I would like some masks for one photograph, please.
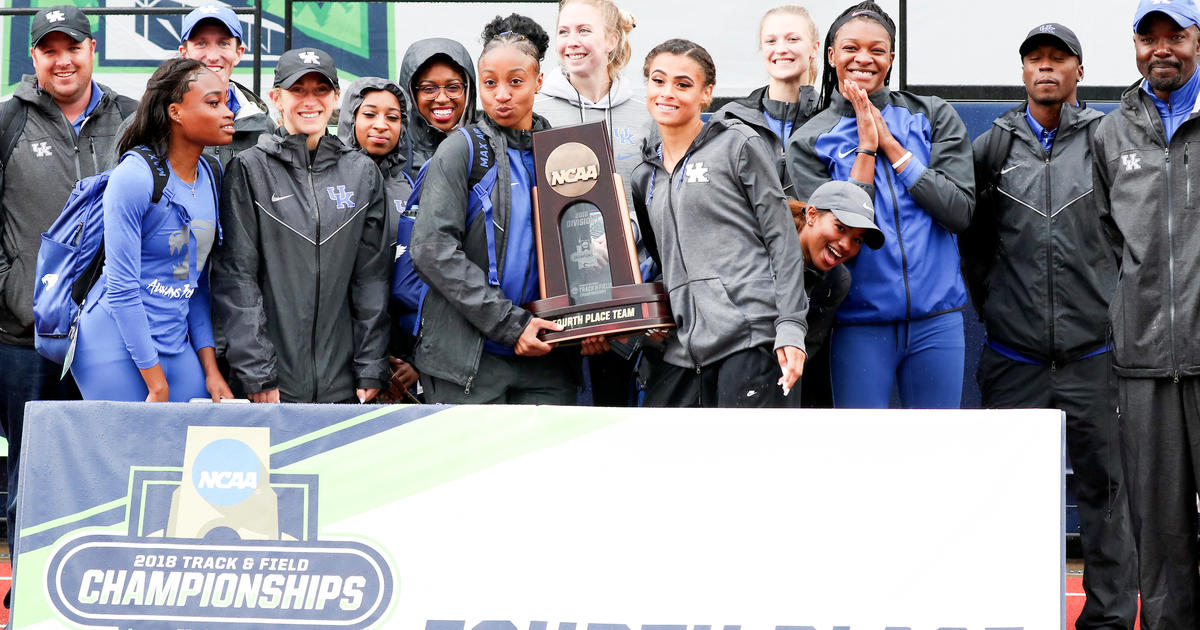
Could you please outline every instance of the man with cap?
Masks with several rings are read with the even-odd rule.
[[[117,128],[136,108],[137,103],[92,80],[93,58],[96,45],[87,16],[75,6],[63,5],[43,8],[31,20],[31,56],[35,74],[23,76],[11,99],[0,108],[0,214],[0,424],[8,440],[8,532],[14,531],[18,455],[21,443],[23,415],[26,401],[72,397],[73,386],[60,380],[61,367],[42,358],[34,349],[32,301],[36,261],[41,235],[59,215],[76,181],[113,167]]]
[[[1200,292],[1196,289],[1200,270],[1200,178],[1192,153],[1200,142],[1200,121],[1196,112],[1200,81],[1196,71],[1200,42],[1200,14],[1192,0],[1141,0],[1133,22],[1136,63],[1143,78],[1123,93],[1120,106],[1103,118],[1092,139],[1094,190],[1101,218],[1112,243],[1111,257],[1119,264],[1119,278],[1109,311],[1118,391],[1117,407],[1133,529],[1138,551],[1142,629],[1200,628],[1200,580],[1197,575],[1197,485],[1200,479]]]
[[[833,406],[828,369],[811,369],[813,363],[822,357],[828,362],[826,343],[835,321],[837,309],[848,294],[851,283],[851,273],[845,265],[857,255],[863,243],[875,251],[884,246],[885,234],[875,225],[873,200],[862,188],[846,181],[834,180],[820,185],[809,197],[808,202],[788,201],[799,236],[804,259],[804,289],[810,301],[806,318],[808,329],[805,336],[805,349],[808,356],[802,376],[801,406],[829,408]]]
[[[211,279],[214,320],[228,335],[227,357],[233,377],[254,402],[342,402],[371,400],[390,378],[386,357],[389,329],[387,310],[392,258],[385,233],[384,184],[379,170],[369,156],[349,147],[325,131],[338,101],[338,76],[333,60],[325,51],[305,47],[284,52],[277,62],[271,98],[282,117],[279,129],[232,159],[225,172],[221,205],[224,244],[214,250]]]
[[[1083,78],[1082,49],[1074,32],[1062,24],[1050,23],[1034,27],[1018,47],[1027,101],[1003,114],[973,143],[978,198],[971,225],[960,241],[964,277],[987,334],[977,373],[984,408],[1059,408],[1066,412],[1066,439],[1079,511],[1086,602],[1075,627],[1132,629],[1137,611],[1136,562],[1119,448],[1107,313],[1117,276],[1116,262],[1108,255],[1092,184],[1090,139],[1104,114],[1085,106],[1077,97],[1077,83]]]
[[[260,135],[274,131],[275,125],[269,116],[267,105],[248,88],[232,80],[233,69],[240,61],[245,51],[242,26],[235,13],[229,7],[209,4],[198,7],[185,16],[182,26],[180,52],[181,56],[203,62],[208,68],[229,83],[228,104],[235,117],[235,132],[233,142],[227,145],[209,148],[224,166],[239,152],[255,145]]]

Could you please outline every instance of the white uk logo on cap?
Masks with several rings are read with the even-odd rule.
[[[199,9],[200,12],[206,14],[213,14],[217,13],[220,9],[219,7],[212,5],[205,5]]]
[[[1152,3],[1156,5],[1167,5],[1171,4],[1171,0],[1152,0]]]
[[[52,22],[58,22],[66,20],[65,15],[61,10],[56,10],[51,12],[47,13],[46,17],[47,21]]]
[[[1040,32],[1047,33],[1052,33],[1056,30],[1053,25],[1047,24],[1039,28]]]
[[[305,63],[312,64],[317,64],[320,62],[319,55],[311,51],[307,51],[299,54],[299,58]]]

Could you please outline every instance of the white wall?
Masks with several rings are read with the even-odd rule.
[[[1133,59],[1131,22],[1136,0],[1007,0],[1001,4],[961,0],[909,0],[908,4],[908,77],[909,85],[1016,85],[1019,81],[1018,45],[1030,28],[1046,21],[1059,21],[1077,32],[1084,48],[1085,86],[1126,86],[1138,78]],[[627,76],[641,84],[641,63],[650,48],[674,36],[691,39],[708,48],[717,63],[717,96],[739,96],[767,82],[756,47],[757,27],[762,14],[781,0],[621,0],[621,4],[635,14],[639,25],[631,35],[634,52]],[[557,4],[520,2],[434,3],[393,3],[396,26],[395,67],[409,42],[440,35],[462,41],[476,57],[481,47],[479,36],[482,26],[496,13],[521,12],[538,20],[553,33]],[[813,13],[822,37],[833,20],[852,0],[800,0]],[[97,77],[125,94],[139,95],[147,74],[105,73],[99,67]],[[881,5],[894,17],[898,17],[899,0],[881,0]],[[238,79],[249,85],[250,56],[244,58]],[[270,69],[264,75],[264,84],[270,84]],[[545,68],[551,72],[556,63],[549,61]],[[893,86],[898,79],[898,71],[893,73]]]
[[[1056,21],[1077,32],[1084,49],[1085,85],[1125,86],[1136,80],[1131,27],[1136,0],[1007,0],[1001,4],[965,0],[912,0],[908,1],[908,80],[910,84],[941,85],[1017,85],[1020,71],[1017,47],[1029,30],[1042,23]],[[623,0],[620,4],[635,15],[639,25],[631,34],[634,58],[626,72],[631,78],[640,77],[641,61],[653,46],[671,37],[689,38],[706,47],[717,62],[717,96],[738,96],[766,83],[766,75],[756,51],[757,26],[764,11],[783,2],[779,0]],[[401,53],[410,41],[436,35],[459,39],[476,55],[482,46],[478,41],[482,25],[494,14],[519,11],[537,19],[552,33],[556,11],[555,4],[519,3],[418,3],[397,5],[397,24],[425,25],[418,29],[401,28],[396,37]],[[831,22],[852,0],[798,0],[814,15],[822,40]],[[898,16],[899,0],[883,0],[879,3],[895,20]],[[893,74],[893,84],[898,78],[898,69]]]

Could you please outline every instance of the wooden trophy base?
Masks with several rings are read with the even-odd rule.
[[[581,342],[584,338],[601,335],[611,336],[657,328],[672,328],[676,326],[670,311],[668,297],[661,282],[655,282],[611,287],[612,299],[584,304],[571,304],[568,296],[560,296],[537,300],[523,306],[536,316],[560,324],[565,330],[557,332],[543,331],[538,338],[548,343],[564,343]]]

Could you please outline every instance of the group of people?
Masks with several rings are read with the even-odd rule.
[[[963,123],[945,100],[889,89],[897,26],[877,3],[862,1],[841,13],[822,37],[806,9],[791,5],[770,9],[759,23],[758,44],[770,83],[703,119],[716,83],[716,63],[701,44],[674,38],[655,46],[642,63],[643,102],[626,74],[634,19],[608,0],[561,0],[554,32],[516,13],[487,23],[477,60],[453,39],[424,39],[407,49],[397,80],[366,76],[342,89],[333,56],[312,47],[285,51],[278,60],[268,104],[230,78],[245,50],[241,23],[225,6],[200,6],[184,19],[178,56],[160,65],[138,104],[91,80],[94,42],[87,17],[75,6],[45,7],[31,21],[33,68],[1,112],[0,251],[0,422],[9,440],[10,522],[25,401],[73,397],[71,381],[34,352],[31,304],[39,239],[78,179],[112,168],[104,200],[104,272],[84,302],[71,374],[82,398],[160,401],[246,397],[255,402],[370,402],[574,404],[586,370],[596,405],[638,404],[667,406],[887,408],[894,388],[905,408],[957,408],[964,367],[963,311],[970,298],[988,331],[978,376],[985,406],[1063,408],[1079,497],[1087,600],[1078,628],[1132,628],[1140,595],[1142,628],[1195,628],[1200,622],[1196,499],[1200,443],[1188,436],[1200,426],[1200,324],[1191,272],[1200,262],[1189,147],[1199,134],[1200,15],[1191,0],[1140,0],[1132,23],[1141,79],[1107,117],[1077,99],[1083,47],[1069,27],[1037,25],[1018,46],[1028,100],[1000,117],[972,146]],[[577,347],[551,347],[538,335],[560,327],[521,306],[540,297],[534,233],[532,134],[545,128],[604,120],[629,207],[644,279],[665,283],[676,327],[620,340],[627,353],[610,352],[612,339],[590,338]],[[134,148],[164,157],[168,183],[156,198],[151,167]],[[399,300],[401,283],[420,285],[417,300]],[[542,72],[552,45],[559,68]]]

